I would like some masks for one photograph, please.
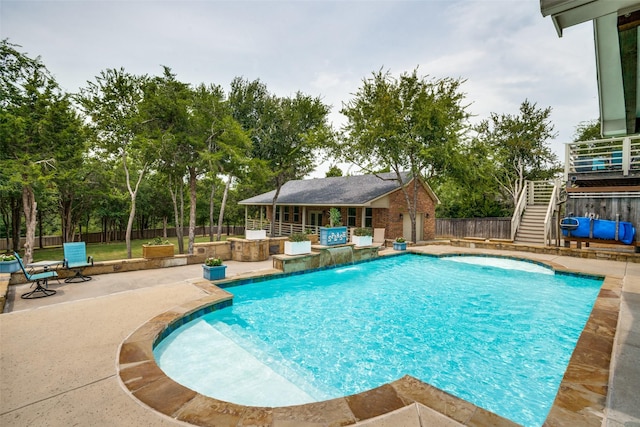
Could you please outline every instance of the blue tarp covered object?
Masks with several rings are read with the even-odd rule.
[[[564,236],[583,238],[594,238],[606,240],[616,240],[616,223],[618,226],[618,241],[625,244],[632,244],[635,239],[635,228],[631,222],[618,222],[610,220],[594,219],[586,217],[566,217],[561,220],[560,226]]]

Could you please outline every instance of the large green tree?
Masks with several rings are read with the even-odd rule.
[[[94,169],[87,160],[89,137],[86,127],[76,111],[69,103],[65,102],[57,109],[52,111],[55,130],[64,139],[64,143],[56,145],[55,152],[56,165],[53,176],[57,192],[58,211],[60,218],[62,233],[64,242],[73,241],[76,227],[81,223],[81,219],[89,219],[91,206],[94,199],[93,194],[99,184],[95,179]]]
[[[143,87],[144,98],[140,105],[140,113],[142,118],[145,137],[149,138],[158,152],[158,170],[167,184],[173,205],[173,211],[177,237],[179,253],[184,253],[183,233],[184,195],[184,183],[187,176],[187,168],[190,163],[192,171],[199,167],[197,151],[193,147],[189,137],[189,114],[191,90],[189,85],[177,80],[169,67],[163,67],[163,75],[154,77],[146,81]],[[192,175],[193,183],[187,184],[195,186],[196,177]],[[191,201],[194,206],[196,201]]]
[[[253,193],[275,188],[275,193],[272,206],[271,235],[275,235],[275,206],[282,186],[289,180],[302,178],[313,170],[315,166],[316,155],[320,149],[330,144],[333,139],[333,132],[327,121],[329,109],[320,99],[299,92],[291,97],[278,97],[269,93],[265,85],[258,80],[252,82],[237,77],[232,83],[229,99],[233,115],[249,133],[253,144],[252,153],[251,175],[258,171],[267,179],[259,180],[265,187],[261,189],[253,183]]]
[[[127,249],[127,257],[131,259],[131,234],[136,212],[136,200],[139,188],[145,174],[153,162],[155,151],[146,138],[142,137],[141,127],[142,125],[139,107],[143,97],[143,86],[148,77],[132,75],[121,68],[102,71],[87,87],[82,89],[77,98],[85,113],[89,117],[96,136],[93,153],[107,160],[119,157],[121,164],[130,201],[129,214],[125,238]]]
[[[287,181],[302,178],[315,168],[315,153],[331,142],[333,134],[327,120],[329,109],[321,100],[299,92],[294,97],[272,98],[273,108],[266,121],[267,126],[261,129],[264,138],[254,148],[254,154],[259,158],[267,162],[275,191],[272,203],[271,236],[275,235],[276,204],[281,188]]]
[[[141,106],[147,129],[162,152],[161,170],[167,172],[170,178],[187,178],[189,198],[189,228],[188,253],[193,253],[197,220],[197,184],[199,179],[206,174],[222,174],[228,176],[229,183],[248,154],[250,146],[249,139],[241,127],[233,118],[224,98],[224,92],[219,86],[201,84],[194,88],[177,80],[169,68],[165,67],[163,76],[152,79],[145,87],[145,99]],[[223,196],[219,219],[221,223],[224,212],[225,197]],[[177,197],[172,198],[177,202]]]
[[[0,157],[2,161],[0,172],[1,191],[11,193],[20,188],[22,196],[22,204],[26,225],[26,239],[24,249],[25,262],[31,262],[32,258],[38,214],[37,205],[38,194],[53,185],[52,174],[56,164],[56,157],[62,151],[58,148],[64,145],[77,148],[82,142],[81,130],[82,126],[80,121],[73,111],[67,95],[60,90],[56,82],[39,58],[32,59],[18,50],[19,46],[9,43],[7,39],[0,41]],[[14,223],[19,222],[19,218],[13,218]]]
[[[217,221],[218,225],[217,239],[220,240],[229,190],[235,178],[244,174],[247,166],[251,148],[251,143],[248,134],[234,117],[229,103],[220,87],[200,85],[194,90],[193,103],[192,123],[194,133],[204,140],[205,148],[202,153],[202,158],[206,167],[205,169],[215,183],[215,176],[223,176],[225,180]],[[210,218],[213,218],[213,204],[210,202]],[[211,195],[215,194],[215,187],[211,186]]]
[[[354,98],[344,105],[341,112],[346,116],[347,121],[342,130],[342,137],[334,150],[336,155],[343,160],[355,164],[368,173],[388,169],[395,174],[395,179],[402,188],[412,225],[412,240],[416,241],[416,211],[419,180],[414,178],[413,198],[403,184],[402,172],[408,172],[415,178],[423,177],[428,179],[447,172],[455,161],[461,135],[466,129],[468,115],[464,101],[464,95],[460,90],[464,80],[447,78],[435,79],[419,76],[416,69],[410,73],[402,73],[398,79],[387,72],[379,71],[364,79]]]

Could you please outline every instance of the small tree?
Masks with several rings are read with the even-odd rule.
[[[475,143],[485,145],[494,166],[493,176],[500,187],[511,199],[512,206],[515,206],[524,188],[526,180],[551,178],[559,169],[556,156],[549,146],[548,141],[556,136],[549,118],[551,111],[550,107],[543,109],[537,108],[536,104],[525,100],[520,106],[518,115],[491,113],[490,119],[484,120],[476,127],[477,135]]]

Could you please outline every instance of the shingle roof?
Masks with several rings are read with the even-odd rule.
[[[281,189],[277,202],[278,205],[364,205],[399,188],[399,184],[395,179],[395,173],[381,173],[383,174],[320,178],[304,180],[295,180],[286,182]],[[271,205],[275,191],[275,190],[243,200],[238,204],[245,205]],[[402,172],[403,183],[408,183],[409,172]]]

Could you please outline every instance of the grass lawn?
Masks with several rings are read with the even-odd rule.
[[[126,243],[118,241],[110,243],[93,243],[87,244],[87,255],[93,257],[94,261],[102,261],[122,259],[127,259]],[[53,248],[34,249],[34,261],[49,260],[60,260],[64,259],[63,251],[63,247],[51,247]],[[142,258],[142,245],[148,243],[149,239],[140,239],[131,241],[132,249],[132,258]],[[196,236],[195,242],[209,242],[209,236]],[[175,245],[175,252],[178,254],[177,237],[167,239]],[[184,238],[184,247],[186,252],[188,245],[188,238]],[[226,240],[227,236],[221,235],[222,240]]]

